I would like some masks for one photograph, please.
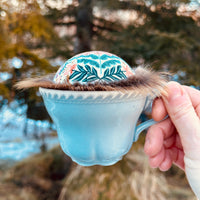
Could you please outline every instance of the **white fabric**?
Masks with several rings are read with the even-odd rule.
[[[192,189],[196,196],[200,199],[200,159],[199,161],[197,160],[193,160],[185,156],[184,160],[185,164],[185,170],[188,181]]]

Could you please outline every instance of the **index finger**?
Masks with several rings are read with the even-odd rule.
[[[162,98],[156,98],[153,103],[152,108],[152,116],[155,121],[160,121],[167,115],[167,111],[166,109],[163,101]]]
[[[189,96],[193,106],[199,118],[200,118],[200,91],[191,87],[187,86],[183,86],[186,91],[187,92]]]

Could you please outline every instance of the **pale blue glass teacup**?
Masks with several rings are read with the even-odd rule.
[[[44,100],[45,105],[56,126],[60,144],[64,152],[69,156],[77,163],[84,166],[101,165],[105,166],[113,164],[122,159],[122,158],[130,149],[133,142],[137,141],[140,133],[148,127],[156,123],[154,120],[149,120],[136,127],[139,118],[147,103],[147,97],[136,95],[133,90],[125,91],[71,91],[40,88],[40,92]]]

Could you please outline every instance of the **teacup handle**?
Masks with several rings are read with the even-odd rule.
[[[133,142],[137,141],[139,136],[142,131],[153,125],[162,121],[163,121],[169,117],[168,115],[166,116],[165,117],[165,118],[160,121],[156,121],[152,119],[146,121],[140,124],[136,127],[135,135],[133,139]]]

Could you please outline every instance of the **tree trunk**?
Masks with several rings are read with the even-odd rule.
[[[76,16],[77,29],[74,47],[74,52],[75,54],[80,53],[86,51],[90,51],[91,49],[92,31],[93,22],[92,24],[93,19],[92,10],[92,0],[79,0],[79,5]]]

